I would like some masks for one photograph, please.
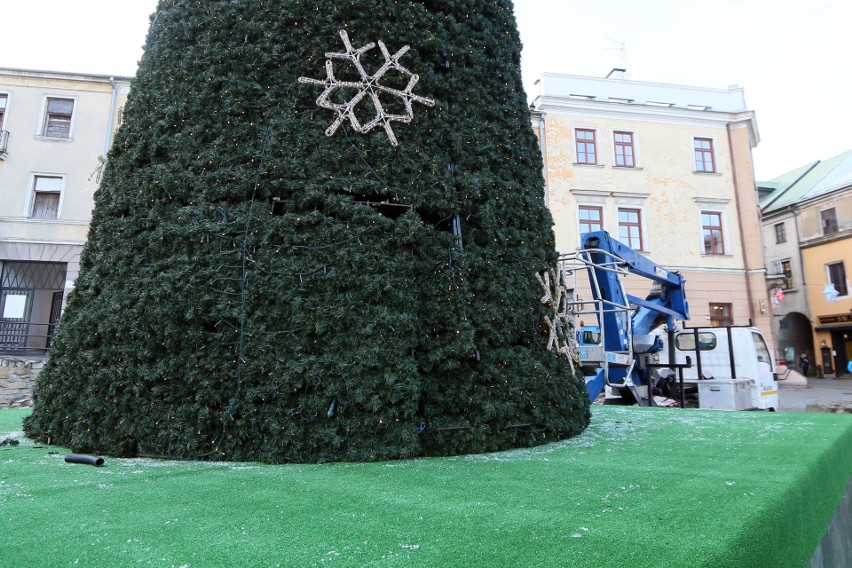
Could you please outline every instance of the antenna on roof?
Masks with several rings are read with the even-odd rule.
[[[619,45],[619,47],[615,47],[603,48],[609,50],[614,50],[618,51],[620,57],[621,63],[620,68],[627,70],[627,49],[625,43],[615,39],[608,37],[605,38]]]

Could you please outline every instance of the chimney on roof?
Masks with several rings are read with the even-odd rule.
[[[622,68],[613,68],[606,77],[608,79],[613,79],[626,80],[626,69]]]

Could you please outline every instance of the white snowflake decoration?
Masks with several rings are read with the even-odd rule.
[[[555,350],[558,354],[566,356],[572,372],[579,366],[579,358],[578,347],[574,334],[574,315],[573,308],[563,270],[550,270],[535,274],[543,292],[540,302],[550,311],[543,318],[545,324],[549,327],[548,350]]]
[[[299,76],[299,83],[323,85],[325,88],[315,102],[319,107],[335,111],[337,116],[333,123],[326,129],[326,135],[331,137],[347,118],[355,131],[362,133],[367,133],[377,126],[382,125],[393,147],[399,146],[390,122],[410,123],[413,118],[412,100],[431,107],[435,104],[434,100],[413,94],[412,90],[420,78],[399,64],[399,59],[411,48],[407,44],[392,56],[381,39],[377,42],[386,62],[372,75],[366,72],[360,61],[361,55],[375,47],[376,43],[369,43],[357,49],[353,48],[345,30],[338,31],[346,49],[346,53],[326,52],[326,78],[322,80]],[[350,61],[358,72],[360,81],[343,81],[336,79],[332,59],[339,59]],[[392,88],[379,83],[390,70],[398,71],[409,78],[407,86],[402,90]],[[379,98],[380,93],[386,93],[401,100],[405,106],[405,114],[387,113]],[[367,97],[373,104],[376,114],[368,123],[361,124],[355,114],[356,107]],[[340,88],[358,89],[357,93],[345,103],[336,103],[329,99]]]

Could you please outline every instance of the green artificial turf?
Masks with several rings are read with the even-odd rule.
[[[806,567],[828,525],[852,475],[852,420],[848,415],[789,413],[781,414],[665,409],[594,407],[592,426],[580,437],[542,447],[492,454],[393,462],[279,466],[243,463],[186,462],[107,458],[103,468],[64,463],[65,449],[36,446],[19,432],[26,411],[0,410],[0,440],[14,438],[21,444],[0,446],[0,528],[3,538],[0,566],[305,566],[670,567]]]

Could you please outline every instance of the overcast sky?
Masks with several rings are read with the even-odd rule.
[[[852,141],[844,137],[851,123],[847,100],[852,89],[849,58],[852,53],[852,33],[847,31],[852,15],[850,0],[716,0],[707,3],[694,0],[515,0],[516,12],[524,48],[522,62],[526,92],[535,94],[534,80],[544,71],[603,77],[614,67],[626,65],[630,79],[724,89],[734,84],[744,87],[747,106],[755,111],[761,140],[754,152],[758,180],[767,180],[812,161],[826,159],[852,148]],[[5,67],[133,76],[148,29],[148,16],[155,10],[158,0],[0,0],[4,24],[0,40],[0,66]]]

